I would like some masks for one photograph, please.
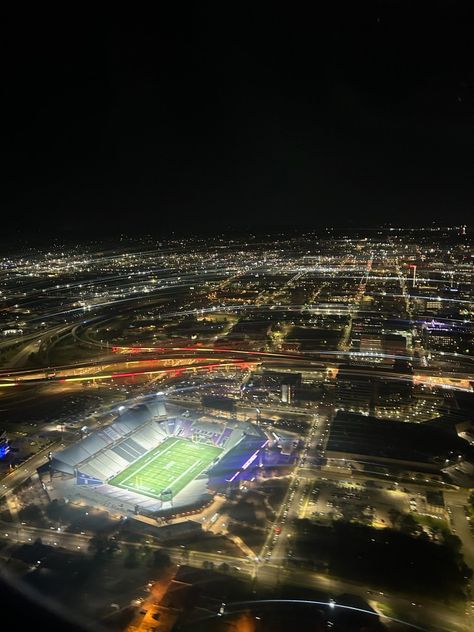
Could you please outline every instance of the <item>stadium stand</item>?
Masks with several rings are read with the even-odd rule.
[[[147,451],[160,443],[166,435],[161,429],[159,422],[166,418],[166,409],[164,403],[160,400],[132,407],[117,417],[113,424],[93,433],[79,442],[61,452],[52,454],[52,469],[69,474],[87,474],[97,479],[104,481],[123,469]]]
[[[140,505],[142,509],[155,509],[160,506],[156,498],[147,498],[132,489],[123,489],[110,482],[145,455],[173,437],[206,444],[222,449],[222,455],[215,459],[210,471],[214,483],[226,481],[238,475],[247,476],[250,472],[246,465],[247,460],[267,443],[265,435],[251,423],[234,420],[183,416],[174,412],[169,416],[163,400],[156,400],[131,407],[118,416],[112,424],[94,432],[80,441],[60,452],[53,453],[50,470],[71,476],[71,485],[81,486],[81,496],[93,498],[96,493],[108,499],[101,501],[105,506],[109,502],[119,507]],[[195,501],[196,497],[206,493],[208,482],[207,472],[195,478],[180,491],[180,500],[176,502],[186,505]]]

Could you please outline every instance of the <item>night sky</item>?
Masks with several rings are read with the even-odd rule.
[[[279,12],[269,3],[265,12],[240,3],[177,7],[176,13],[94,16],[89,14],[2,20],[2,163],[0,188],[3,231],[72,234],[78,229],[92,235],[124,232],[212,232],[235,228],[304,228],[328,225],[360,227],[383,224],[469,223],[474,201],[474,60],[472,2],[387,2],[329,3],[331,10],[304,11],[290,3]]]

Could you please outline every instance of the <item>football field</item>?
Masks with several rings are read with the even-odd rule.
[[[210,465],[217,456],[222,453],[222,449],[207,444],[194,442],[178,438],[169,438],[154,449],[144,455],[108,482],[110,484],[156,498],[161,499],[162,492],[170,493],[173,497]]]

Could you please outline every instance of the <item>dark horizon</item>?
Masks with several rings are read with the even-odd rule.
[[[469,223],[474,199],[473,158],[474,60],[469,13],[462,2],[433,3],[427,8],[395,2],[372,2],[351,9],[341,4],[314,16],[285,12],[252,16],[215,14],[204,5],[178,17],[162,11],[157,20],[113,18],[92,22],[78,15],[59,29],[44,16],[37,22],[6,22],[3,40],[8,62],[5,66],[2,192],[3,227],[18,234],[70,234],[80,230],[95,236],[125,232],[219,232],[248,226],[257,230],[335,226],[377,226],[389,222],[402,225]]]

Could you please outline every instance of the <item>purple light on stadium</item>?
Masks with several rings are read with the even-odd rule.
[[[457,325],[453,324],[450,324],[446,322],[437,321],[433,319],[430,321],[424,321],[424,325],[426,326],[428,330],[432,330],[434,329],[442,331],[450,331],[455,329]]]
[[[243,465],[241,469],[244,470],[248,468],[255,459],[256,459],[259,452],[259,450],[257,450]]]
[[[264,448],[268,443],[268,439],[266,440],[264,444],[253,453],[241,467],[230,479],[226,479],[227,482],[233,482],[238,475],[244,470],[245,470],[254,462],[257,457],[260,450]]]

